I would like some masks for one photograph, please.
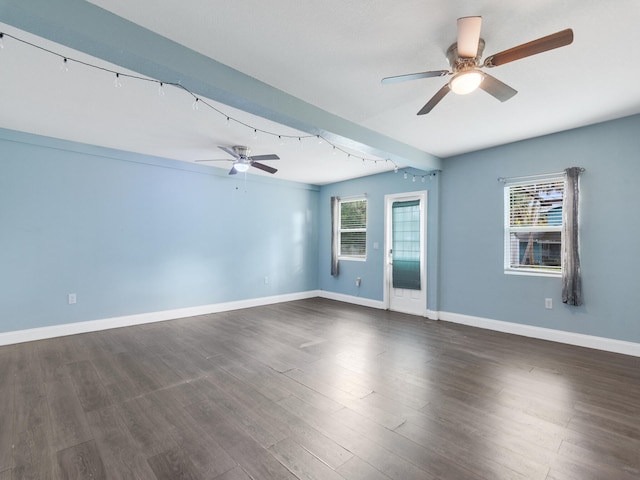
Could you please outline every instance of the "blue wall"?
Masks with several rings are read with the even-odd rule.
[[[246,185],[241,174],[230,178],[225,170],[93,147],[0,129],[0,325],[1,332],[269,296],[313,290],[317,287],[318,187],[248,175]],[[67,293],[77,293],[77,305],[67,304]]]
[[[640,234],[640,199],[638,183],[640,179],[640,115],[626,118],[450,158],[444,160],[442,174],[425,184],[404,180],[401,174],[382,174],[322,187],[320,197],[319,286],[323,290],[381,301],[383,297],[383,207],[385,194],[417,190],[429,190],[428,247],[428,309],[640,343],[640,276],[640,257],[635,250],[635,243]],[[580,166],[586,169],[581,178],[581,245],[584,303],[580,308],[567,306],[561,303],[561,282],[560,278],[511,275],[503,274],[503,185],[497,177],[511,177],[563,171],[568,166]],[[367,193],[369,199],[368,262],[341,262],[341,276],[334,278],[329,275],[330,236],[329,196],[346,196]],[[545,309],[544,298],[553,298],[553,310]],[[353,282],[358,276],[363,279],[359,290]],[[381,250],[372,250],[372,242],[379,242]]]
[[[403,179],[403,174],[386,173],[320,187],[249,175],[247,184],[217,169],[0,130],[0,332],[321,289],[377,301],[383,300],[384,236],[384,195],[423,190],[428,191],[428,284],[427,309],[636,342],[640,342],[640,279],[640,258],[634,247],[640,232],[638,182],[640,178],[640,116],[635,116],[446,159],[443,172],[422,182]],[[503,186],[496,178],[562,171],[567,166],[585,167],[581,180],[581,249],[585,305],[574,308],[561,304],[561,283],[559,278],[507,275],[503,274]],[[340,277],[330,277],[330,197],[364,194],[368,197],[368,254],[366,262],[341,262]],[[78,293],[77,305],[67,305],[67,293]],[[553,298],[553,310],[543,308],[546,297]],[[362,286],[356,288],[354,278],[362,277]]]
[[[636,250],[636,242],[640,234],[640,199],[638,183],[640,179],[640,115],[446,159],[441,181],[441,272],[440,311],[462,314],[635,342],[640,342],[640,279],[640,256]],[[581,259],[583,278],[584,306],[570,307],[561,303],[561,280],[557,278],[509,275],[503,274],[503,185],[497,178],[561,171],[570,166],[583,166],[586,170],[581,176]],[[553,298],[553,310],[545,310],[545,297]]]
[[[409,177],[405,179],[403,173],[383,173],[320,187],[320,228],[318,267],[319,277],[319,288],[326,291],[359,297],[382,302],[384,294],[384,195],[420,191],[427,191],[427,307],[432,310],[437,310],[438,293],[438,224],[439,180],[438,175],[425,177],[425,182],[420,181],[425,172],[408,169]],[[340,274],[336,277],[330,276],[330,258],[331,236],[330,200],[332,196],[346,197],[361,194],[367,194],[367,262],[340,260]],[[362,279],[361,287],[357,287],[354,282],[358,276]],[[373,243],[378,243],[379,249],[374,249]],[[413,174],[420,176],[413,182]]]

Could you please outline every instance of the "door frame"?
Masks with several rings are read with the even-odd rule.
[[[392,232],[391,228],[392,210],[392,206],[394,202],[399,201],[419,200],[421,205],[420,218],[422,226],[420,245],[421,259],[421,283],[424,294],[424,302],[422,316],[427,316],[427,211],[428,190],[421,190],[423,191],[408,192],[393,194],[388,194],[384,196],[384,258],[383,262],[384,266],[383,285],[383,302],[386,310],[390,310],[392,279],[392,272],[391,265],[389,261],[390,257],[389,251],[392,245]]]

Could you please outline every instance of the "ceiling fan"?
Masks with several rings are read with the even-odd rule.
[[[277,172],[277,169],[259,162],[259,161],[270,160],[277,160],[280,158],[276,155],[272,154],[249,156],[251,150],[245,146],[234,146],[230,148],[229,147],[219,146],[219,148],[233,157],[233,159],[218,159],[196,160],[196,162],[232,161],[233,163],[231,170],[229,171],[229,175],[233,175],[239,172],[246,172],[250,167],[254,167],[269,173],[273,174]]]
[[[510,62],[571,44],[573,40],[573,32],[570,28],[558,32],[486,57],[484,62],[480,63],[485,44],[484,40],[480,36],[482,17],[478,16],[461,17],[457,21],[457,42],[450,46],[446,54],[452,70],[438,70],[382,78],[382,83],[386,84],[424,78],[453,75],[450,81],[441,88],[424,106],[417,115],[427,114],[451,91],[462,95],[470,93],[478,87],[503,102],[516,95],[517,91],[494,77],[480,70],[482,68],[490,68],[502,65]]]

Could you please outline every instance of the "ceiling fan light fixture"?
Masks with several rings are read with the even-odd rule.
[[[234,164],[236,171],[241,172],[246,172],[249,168],[249,163],[239,161]]]
[[[473,69],[458,73],[450,80],[449,85],[451,90],[455,93],[461,95],[469,94],[478,88],[485,76],[478,70]]]

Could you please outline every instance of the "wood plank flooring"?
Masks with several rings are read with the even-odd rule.
[[[319,299],[294,302],[15,345],[0,347],[0,480],[39,479],[259,480],[270,479],[364,480],[458,479],[623,480],[640,478],[640,359],[509,335]]]

